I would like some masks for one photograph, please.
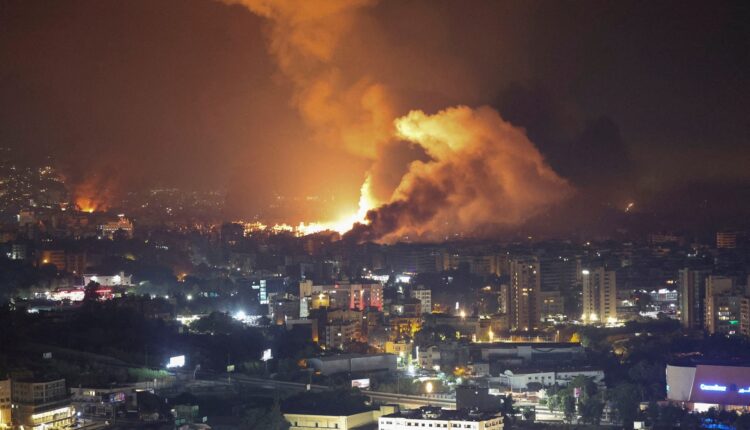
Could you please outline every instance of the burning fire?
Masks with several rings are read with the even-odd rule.
[[[75,202],[79,209],[83,212],[92,213],[98,210],[101,205],[94,201],[94,199],[86,197],[77,197]]]
[[[371,188],[371,178],[368,174],[360,190],[360,198],[357,212],[349,215],[345,215],[334,221],[322,223],[300,223],[296,230],[303,235],[313,234],[324,231],[335,231],[341,234],[345,233],[351,230],[356,223],[367,224],[367,212],[377,207],[378,203],[372,195]]]
[[[335,220],[327,222],[311,222],[309,223],[301,222],[297,225],[292,225],[284,223],[277,223],[273,225],[269,225],[258,222],[244,223],[245,231],[246,236],[254,232],[265,231],[276,234],[283,233],[291,233],[297,236],[304,236],[318,233],[326,231],[332,231],[343,234],[351,230],[355,224],[368,224],[367,213],[378,206],[376,199],[372,196],[371,189],[371,179],[368,175],[360,190],[361,193],[357,213],[347,214]]]

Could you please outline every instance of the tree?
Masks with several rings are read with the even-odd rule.
[[[500,412],[507,418],[513,419],[515,413],[514,402],[512,395],[509,395],[504,397],[501,405]]]
[[[587,397],[583,400],[579,402],[579,410],[583,423],[588,424],[599,425],[604,407],[604,403],[597,397]]]
[[[571,394],[566,391],[560,393],[562,410],[564,414],[566,422],[573,422],[576,416],[576,405],[575,398]]]
[[[242,325],[227,314],[222,312],[215,311],[210,314],[203,317],[191,324],[190,329],[198,333],[229,334],[242,330]]]
[[[524,408],[522,414],[524,418],[524,420],[530,422],[534,422],[535,420],[536,414],[534,409],[529,407],[525,407],[527,408]]]
[[[277,400],[270,409],[249,409],[243,417],[241,427],[244,430],[288,430],[290,427],[290,423],[286,420],[281,412],[280,403]]]
[[[614,412],[621,421],[624,428],[632,428],[634,420],[637,418],[640,401],[640,391],[637,385],[630,383],[622,383],[610,390],[610,397]]]
[[[99,298],[97,291],[101,285],[98,282],[91,281],[84,287],[84,303],[91,303],[96,302]]]
[[[641,360],[628,370],[628,377],[634,382],[638,384],[640,389],[642,398],[659,399],[665,397],[664,388],[664,382],[665,377],[664,370],[664,364],[652,362],[645,360]]]

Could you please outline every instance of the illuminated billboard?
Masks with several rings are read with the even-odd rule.
[[[272,359],[272,353],[271,349],[266,349],[265,351],[264,349],[261,359],[263,361],[267,361]]]
[[[185,360],[185,356],[183,355],[179,355],[181,356],[176,356],[170,357],[169,361],[166,366],[168,368],[180,368],[184,366],[186,361]]]
[[[369,389],[370,387],[370,380],[369,378],[366,378],[362,379],[355,379],[351,381],[351,387],[354,388],[365,389]]]
[[[750,367],[723,365],[703,365],[699,364],[694,366],[682,366],[668,365],[666,370],[667,392],[667,399],[675,401],[719,405],[750,405]]]

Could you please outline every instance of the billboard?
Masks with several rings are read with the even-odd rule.
[[[272,353],[271,349],[266,349],[265,351],[264,349],[261,359],[263,361],[267,361],[272,359]]]
[[[126,394],[123,392],[118,392],[116,393],[110,393],[109,396],[109,401],[112,402],[124,402],[126,399]]]
[[[368,378],[364,378],[362,379],[355,379],[351,381],[351,387],[354,388],[358,388],[363,390],[371,388],[370,387],[370,379]]]
[[[667,399],[676,401],[698,403],[726,405],[748,405],[750,401],[750,367],[731,365],[708,365],[698,364],[694,366],[667,365],[666,371],[667,393]]]
[[[186,361],[185,360],[185,356],[183,355],[179,355],[181,356],[176,356],[170,357],[169,361],[166,366],[168,368],[179,368],[184,366]]]

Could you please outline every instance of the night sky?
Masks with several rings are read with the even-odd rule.
[[[653,208],[694,207],[706,196],[716,196],[722,211],[737,212],[747,206],[750,168],[750,2],[635,1],[380,1],[360,5],[347,14],[346,27],[325,68],[345,88],[354,88],[358,82],[376,82],[388,88],[394,117],[418,108],[430,114],[454,105],[491,106],[513,125],[524,128],[551,168],[586,198],[620,207],[630,200]],[[411,160],[426,158],[424,151],[404,141],[382,146],[379,155],[362,154],[317,136],[298,101],[305,92],[291,82],[300,77],[285,71],[269,47],[274,31],[269,20],[240,5],[204,0],[0,1],[0,145],[12,148],[20,159],[33,160],[49,154],[59,161],[72,182],[82,182],[92,175],[108,178],[118,192],[161,186],[228,190],[228,214],[247,217],[260,211],[276,193],[292,196],[316,195],[336,203],[295,207],[284,215],[290,222],[355,207],[365,171],[380,170],[380,193],[391,193]]]

